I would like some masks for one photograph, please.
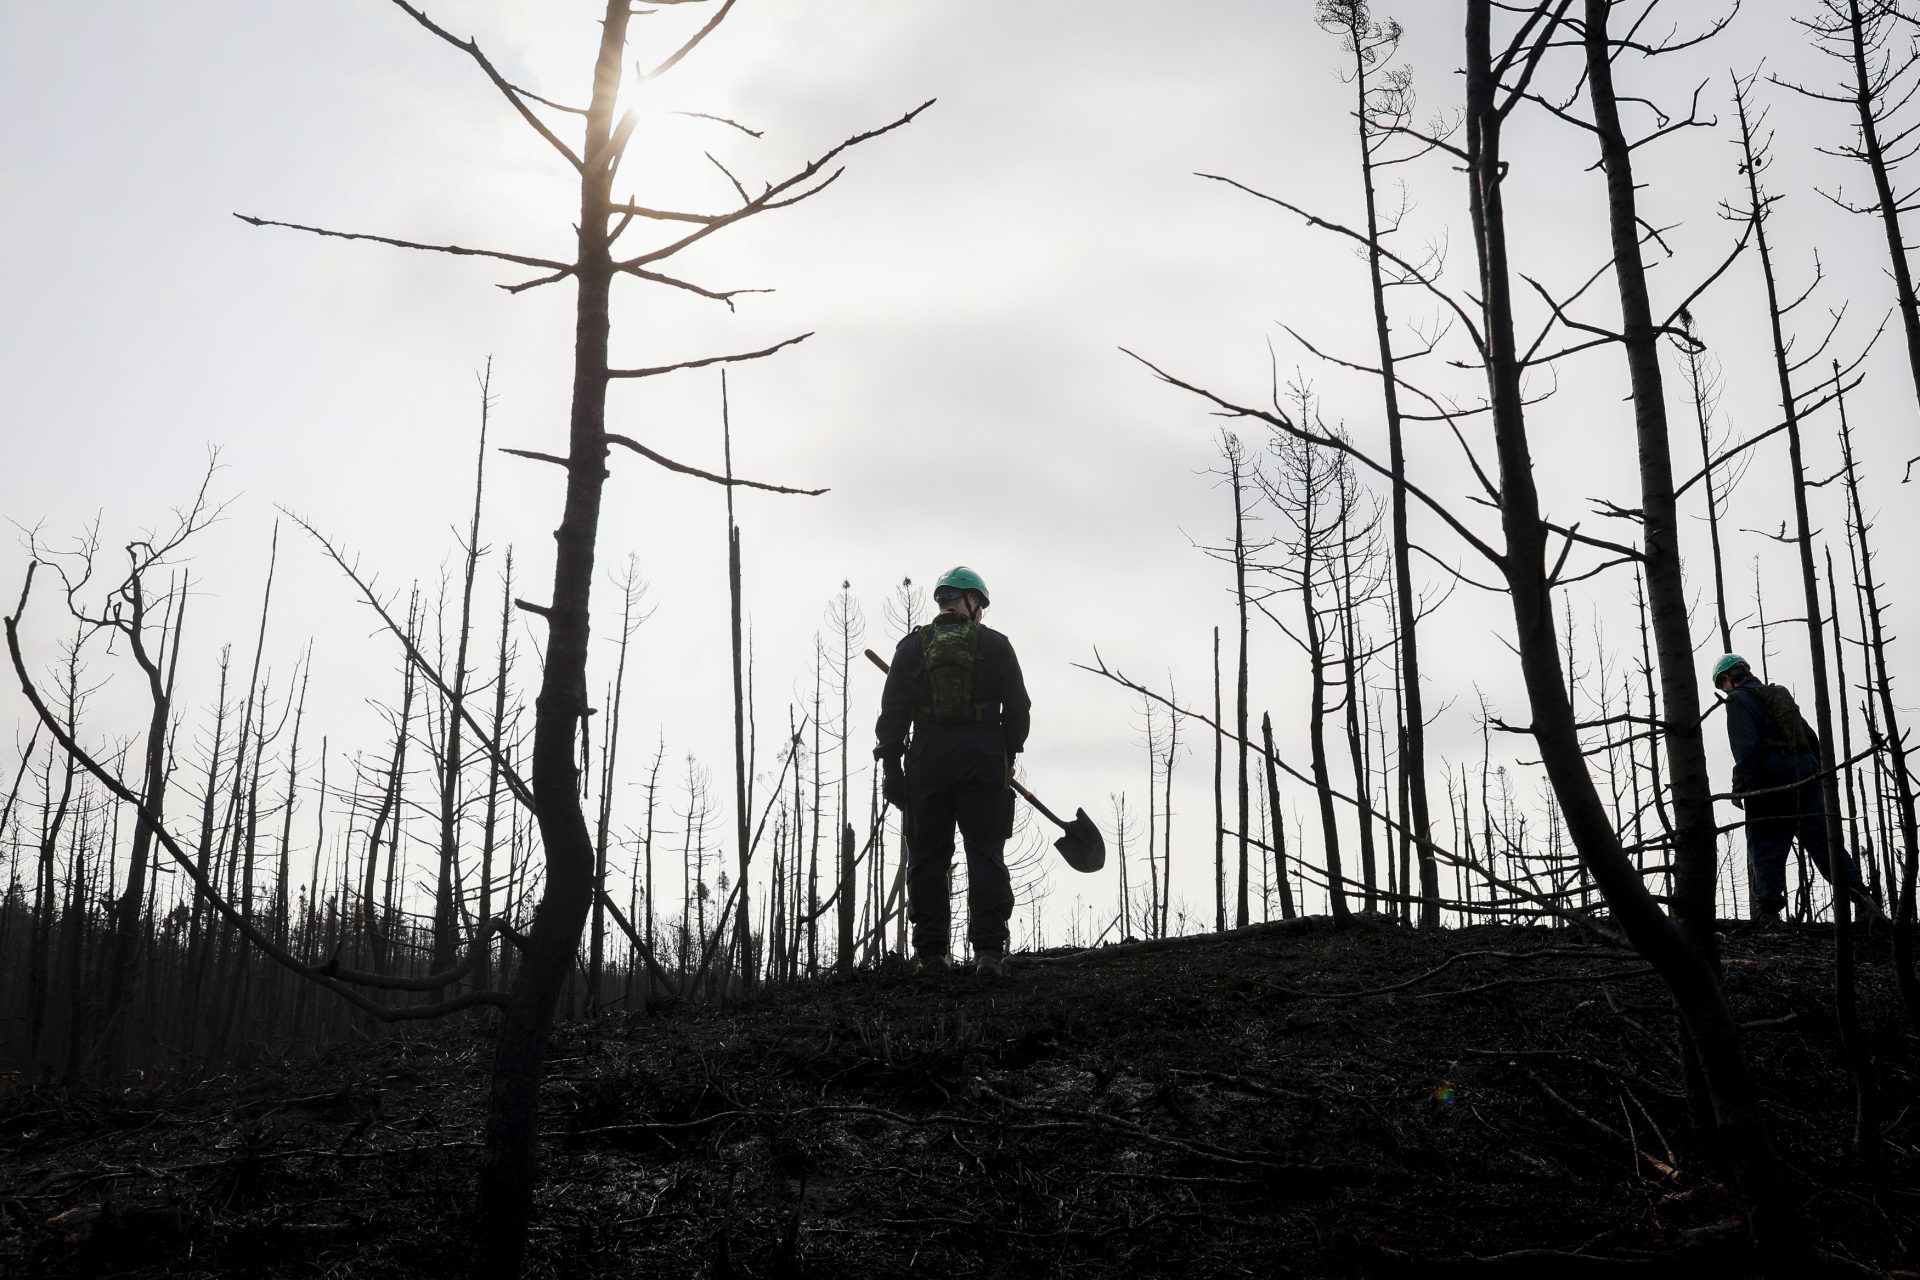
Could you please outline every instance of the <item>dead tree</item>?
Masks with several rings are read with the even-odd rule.
[[[1436,864],[1425,846],[1432,832],[1425,776],[1425,727],[1417,635],[1418,619],[1411,570],[1400,379],[1386,298],[1388,286],[1409,284],[1383,251],[1384,238],[1398,229],[1398,217],[1383,220],[1377,197],[1376,172],[1413,161],[1436,145],[1436,140],[1415,138],[1412,146],[1407,145],[1414,100],[1410,67],[1393,65],[1402,32],[1396,20],[1376,21],[1366,0],[1320,0],[1316,18],[1323,29],[1339,35],[1350,62],[1345,74],[1354,91],[1360,173],[1365,207],[1364,239],[1389,450],[1392,548],[1401,686],[1404,703],[1402,770],[1420,879],[1420,928],[1439,925],[1439,894]],[[1416,358],[1433,350],[1431,343],[1404,358]]]
[[[1716,614],[1721,653],[1734,650],[1729,612],[1721,532],[1721,516],[1743,469],[1729,471],[1716,464],[1716,454],[1726,446],[1724,440],[1717,440],[1711,424],[1723,378],[1705,349],[1691,316],[1683,313],[1680,319],[1684,332],[1675,342],[1686,364],[1689,401],[1694,411],[1702,463],[1702,472],[1676,489],[1676,499],[1695,481],[1703,482],[1713,568]]]
[[[360,895],[362,933],[368,959],[375,973],[384,973],[389,966],[391,941],[388,913],[376,897],[381,861],[381,840],[386,837],[389,872],[399,851],[400,829],[403,818],[403,796],[407,756],[416,690],[416,666],[410,661],[403,664],[401,707],[393,718],[394,745],[390,764],[381,783],[379,807],[369,831]],[[419,617],[418,590],[410,593],[405,635],[410,646],[416,637]]]
[[[1374,825],[1376,810],[1373,798],[1368,744],[1365,669],[1379,651],[1368,646],[1359,623],[1359,611],[1379,598],[1384,581],[1377,542],[1378,512],[1362,489],[1351,466],[1335,467],[1335,505],[1342,514],[1337,530],[1333,594],[1336,610],[1335,625],[1339,633],[1341,680],[1345,690],[1343,708],[1356,798],[1359,802],[1358,838],[1365,911],[1377,911],[1381,902]]]
[[[1867,667],[1866,686],[1879,711],[1879,729],[1889,763],[1902,852],[1897,878],[1898,901],[1895,912],[1894,973],[1911,1023],[1920,1028],[1920,984],[1914,972],[1914,940],[1917,874],[1920,870],[1920,824],[1910,758],[1886,658],[1888,639],[1882,622],[1886,606],[1881,602],[1869,537],[1873,526],[1865,514],[1845,400],[1839,399],[1840,429],[1849,526],[1858,561],[1855,577],[1863,602],[1863,637]]]
[[[665,756],[664,732],[657,741],[656,754],[650,766],[647,787],[646,825],[643,840],[643,851],[645,863],[646,925],[644,942],[649,953],[658,956],[656,925],[658,909],[655,893],[654,849],[659,775]]]
[[[42,556],[61,576],[69,612],[82,629],[80,643],[102,632],[123,643],[140,672],[149,709],[141,756],[140,792],[145,803],[136,818],[123,887],[112,909],[111,942],[98,1023],[85,1029],[94,1062],[105,1075],[116,1076],[125,1063],[128,1008],[134,996],[142,937],[142,914],[153,856],[154,829],[145,814],[163,815],[170,774],[169,742],[173,715],[173,696],[186,603],[186,582],[177,576],[167,590],[157,595],[153,578],[172,567],[186,542],[220,517],[224,508],[210,499],[209,490],[218,460],[211,457],[191,504],[177,511],[171,527],[125,544],[126,572],[96,606],[84,600],[97,566],[97,536],[91,533],[71,556]],[[67,763],[69,785],[75,766]],[[70,722],[77,708],[68,707]]]
[[[39,1062],[44,1037],[53,962],[54,923],[58,915],[56,860],[60,837],[70,814],[79,765],[70,755],[63,764],[59,800],[54,802],[52,777],[56,752],[50,748],[41,777],[41,821],[37,851],[33,915],[27,980],[29,995],[27,1062]],[[83,632],[79,632],[66,648],[63,685],[65,730],[69,737],[76,733],[82,701],[80,652]]]
[[[1180,714],[1170,671],[1168,681],[1168,700],[1169,712],[1164,753],[1161,760],[1163,789],[1160,810],[1162,845],[1160,864],[1161,877],[1156,897],[1159,913],[1156,936],[1163,938],[1169,936],[1169,923],[1171,908],[1171,877],[1173,830],[1173,780],[1180,747]]]
[[[607,699],[607,728],[603,735],[600,799],[595,830],[595,894],[591,919],[587,997],[589,1012],[598,1007],[601,997],[606,929],[606,908],[611,901],[606,891],[615,775],[624,700],[626,660],[632,636],[647,615],[636,616],[636,610],[647,588],[638,575],[637,558],[629,555],[623,574],[613,580],[621,593],[622,605],[615,675]]]
[[[1214,884],[1215,930],[1223,933],[1226,929],[1225,892],[1226,876],[1224,854],[1225,827],[1223,797],[1224,733],[1217,728],[1214,736],[1213,775],[1214,837]],[[1221,640],[1219,628],[1215,626],[1212,637],[1214,720],[1216,726],[1223,725],[1220,659]],[[1246,838],[1246,822],[1243,814],[1238,830],[1243,845]],[[1240,736],[1244,742],[1244,729]]]
[[[1262,600],[1257,606],[1302,652],[1308,665],[1310,687],[1308,728],[1314,785],[1318,798],[1331,916],[1340,925],[1349,921],[1339,824],[1336,818],[1326,744],[1326,719],[1330,687],[1344,687],[1344,680],[1329,680],[1329,670],[1335,663],[1332,632],[1338,616],[1337,582],[1350,519],[1351,467],[1340,450],[1325,448],[1302,436],[1279,431],[1268,445],[1274,465],[1263,481],[1264,497],[1280,521],[1275,546],[1281,554],[1259,567],[1277,594],[1297,595],[1298,631]],[[1309,388],[1294,387],[1299,422],[1313,421],[1313,397]]]
[[[1673,914],[1698,947],[1711,951],[1714,935],[1717,838],[1701,722],[1698,680],[1680,552],[1678,512],[1660,350],[1662,327],[1654,318],[1642,253],[1645,238],[1632,167],[1634,150],[1652,138],[1629,139],[1621,118],[1621,99],[1615,87],[1615,61],[1630,50],[1649,60],[1668,50],[1709,37],[1717,26],[1692,40],[1662,46],[1610,37],[1609,22],[1617,0],[1584,0],[1583,35],[1587,89],[1606,187],[1613,267],[1623,326],[1616,336],[1624,352],[1632,390],[1640,482],[1640,508],[1625,514],[1640,526],[1648,616],[1658,663],[1660,698],[1665,714],[1657,723],[1666,754],[1672,793],[1671,855],[1675,867]],[[1700,123],[1692,114],[1674,120],[1662,115],[1655,136]],[[1676,309],[1675,319],[1694,301],[1691,296]]]
[[[1296,914],[1293,890],[1288,876],[1285,831],[1281,810],[1272,725],[1270,713],[1263,712],[1261,725],[1266,787],[1273,837],[1271,853],[1274,877],[1278,882],[1283,920],[1293,920]]]
[[[819,899],[819,853],[823,821],[824,789],[822,735],[824,674],[826,662],[826,651],[817,632],[814,637],[814,677],[811,756],[812,776],[811,832],[807,864],[806,887],[806,910],[796,913],[796,922],[804,922],[807,941],[807,971],[810,978],[819,972],[818,919],[824,908]]]
[[[1825,350],[1826,341],[1810,356],[1794,361],[1784,326],[1786,314],[1812,294],[1819,277],[1794,303],[1782,303],[1766,223],[1774,198],[1764,195],[1758,181],[1768,162],[1765,144],[1757,142],[1749,100],[1752,78],[1734,80],[1734,93],[1749,200],[1748,212],[1765,286],[1773,358],[1788,445],[1789,472],[1794,498],[1794,542],[1800,565],[1807,636],[1814,688],[1821,792],[1823,796],[1835,929],[1835,995],[1842,1050],[1855,1086],[1856,1101],[1855,1150],[1864,1155],[1875,1149],[1879,1141],[1879,1103],[1874,1070],[1866,1052],[1858,1022],[1852,941],[1851,856],[1844,840],[1834,744],[1832,701],[1807,493],[1808,487],[1800,425],[1804,399],[1793,387],[1793,375]],[[1833,369],[1833,396],[1841,393],[1849,370]]]
[[[663,376],[683,369],[765,357],[801,339],[796,337],[760,349],[637,367],[614,367],[610,360],[610,296],[615,278],[630,278],[729,304],[744,290],[709,288],[663,270],[675,254],[744,219],[806,199],[839,176],[829,168],[846,149],[905,124],[926,104],[879,128],[849,138],[756,195],[736,181],[739,204],[713,214],[662,209],[615,197],[615,180],[641,117],[615,108],[627,67],[628,26],[636,10],[625,0],[607,0],[588,105],[560,106],[514,85],[472,40],[462,40],[405,0],[393,3],[432,34],[473,60],[521,119],[565,162],[578,180],[579,208],[571,261],[248,218],[248,223],[514,264],[537,274],[509,287],[516,292],[570,280],[577,289],[571,412],[566,453],[511,451],[563,470],[565,487],[550,600],[523,606],[547,623],[548,639],[535,717],[530,780],[523,796],[537,819],[546,861],[545,885],[503,1015],[496,1047],[473,1253],[475,1274],[510,1277],[519,1271],[531,1214],[538,1095],[551,1019],[594,895],[592,838],[581,803],[575,746],[589,705],[586,677],[596,539],[610,447],[618,445],[668,469],[717,483],[746,484],[669,458],[637,439],[607,430],[607,395],[612,381]],[[729,0],[658,62],[640,69],[641,80],[651,80],[676,66],[712,34],[733,6]],[[635,224],[667,228],[661,242],[620,258],[615,243]],[[540,109],[574,115],[583,127],[578,151],[545,122]],[[780,492],[800,492],[781,485],[757,485]]]
[[[1503,128],[1514,109],[1534,95],[1531,84],[1551,49],[1570,45],[1566,20],[1574,0],[1547,0],[1521,6],[1466,0],[1464,146],[1455,153],[1465,169],[1479,286],[1472,305],[1460,302],[1403,256],[1389,258],[1456,320],[1484,374],[1496,463],[1494,477],[1475,465],[1483,496],[1498,513],[1503,545],[1497,549],[1444,504],[1405,479],[1409,498],[1418,501],[1496,572],[1513,614],[1513,638],[1532,719],[1525,728],[1538,750],[1570,841],[1609,906],[1613,921],[1667,983],[1700,1066],[1717,1124],[1718,1150],[1730,1168],[1751,1228],[1764,1246],[1782,1259],[1805,1260],[1808,1247],[1799,1210],[1782,1179],[1755,1084],[1714,966],[1685,929],[1661,910],[1622,843],[1588,768],[1580,724],[1572,710],[1556,630],[1552,592],[1571,579],[1643,558],[1640,550],[1554,522],[1545,512],[1534,470],[1523,389],[1525,371],[1554,358],[1544,345],[1565,312],[1559,304],[1542,336],[1523,348],[1518,337],[1504,193],[1511,166],[1503,147]],[[1327,433],[1281,412],[1246,406],[1149,365],[1165,380],[1203,398],[1226,414],[1261,419],[1288,437],[1345,454],[1383,476],[1391,469]],[[1568,562],[1575,549],[1606,557],[1601,566],[1583,571]],[[1512,28],[1496,47],[1493,31],[1496,8]],[[1314,217],[1313,222],[1362,243],[1363,235]]]
[[[865,621],[863,612],[851,592],[850,581],[843,580],[840,590],[828,605],[827,622],[837,642],[837,651],[832,656],[831,673],[840,694],[840,713],[835,734],[840,756],[839,798],[837,812],[838,848],[836,969],[843,974],[850,973],[855,959],[856,873],[852,838],[850,777],[851,707],[851,681],[853,677],[853,659],[864,635]]]
[[[513,555],[510,547],[504,558],[499,629],[496,649],[492,715],[490,725],[491,742],[507,744],[507,696],[514,656],[511,640],[513,585]],[[478,888],[477,914],[482,921],[493,918],[494,853],[498,845],[500,792],[502,784],[503,752],[489,752],[488,777],[481,835],[481,861]],[[490,946],[475,977],[475,984],[483,989],[492,986],[493,973]]]
[[[1144,738],[1149,767],[1149,774],[1146,787],[1149,807],[1146,845],[1147,911],[1142,932],[1150,939],[1160,937],[1158,926],[1160,918],[1160,880],[1157,873],[1157,845],[1159,814],[1159,803],[1156,788],[1159,772],[1159,748],[1156,736],[1157,720],[1154,702],[1143,695],[1143,711],[1146,718]]]
[[[201,801],[195,859],[196,878],[186,944],[185,963],[193,995],[187,997],[185,1008],[190,1017],[197,1009],[199,987],[205,966],[203,937],[210,927],[208,916],[209,904],[198,887],[210,874],[216,800],[219,790],[226,721],[230,710],[227,697],[231,660],[231,646],[223,646],[220,655],[213,738],[208,754],[207,771]]]
[[[1502,127],[1539,65],[1571,0],[1546,0],[1525,10],[1518,29],[1496,55],[1492,35],[1493,0],[1467,0],[1466,157],[1484,331],[1479,344],[1486,371],[1499,474],[1498,501],[1506,546],[1497,556],[1513,610],[1516,644],[1532,714],[1532,733],[1575,844],[1627,937],[1656,968],[1673,993],[1711,1093],[1721,1141],[1758,1237],[1793,1254],[1804,1248],[1799,1215],[1783,1184],[1752,1077],[1714,968],[1691,936],[1660,911],[1622,847],[1586,768],[1557,653],[1550,593],[1560,570],[1549,568],[1548,547],[1554,532],[1541,508],[1529,445],[1521,381],[1527,360],[1516,340],[1503,185],[1507,172]],[[1570,551],[1578,535],[1569,529],[1559,534]]]
[[[1834,192],[1826,197],[1845,211],[1880,220],[1888,251],[1888,268],[1902,325],[1915,395],[1920,398],[1920,297],[1916,291],[1901,219],[1914,210],[1913,195],[1898,193],[1896,169],[1920,147],[1915,132],[1920,125],[1909,106],[1920,83],[1920,49],[1897,39],[1920,21],[1897,0],[1817,0],[1812,16],[1792,18],[1811,35],[1814,48],[1842,63],[1841,84],[1826,92],[1770,76],[1773,81],[1807,98],[1847,107],[1854,117],[1854,141],[1821,152],[1857,161],[1868,168],[1874,194],[1873,202],[1859,205]]]
[[[1259,488],[1258,459],[1248,455],[1245,444],[1237,434],[1223,430],[1217,439],[1223,467],[1215,471],[1232,496],[1234,516],[1232,539],[1227,545],[1203,548],[1210,556],[1233,565],[1237,637],[1235,727],[1238,740],[1235,789],[1237,820],[1236,860],[1237,870],[1234,917],[1236,926],[1243,927],[1250,923],[1248,830],[1250,798],[1248,774],[1249,662],[1249,618],[1248,565],[1272,545],[1267,539],[1250,546],[1246,526],[1255,517],[1250,508]],[[1218,890],[1218,926],[1224,928],[1224,888]],[[1216,868],[1216,880],[1224,887],[1224,868]],[[1217,861],[1224,861],[1223,850],[1217,852]]]
[[[678,970],[684,986],[697,958],[695,949],[705,936],[705,903],[711,895],[704,869],[709,802],[710,775],[690,752],[684,759],[685,770],[681,783],[686,799],[686,809],[676,811],[682,822],[683,847],[681,852],[682,898],[681,916],[676,935]]]
[[[890,635],[903,636],[921,627],[925,596],[915,588],[911,577],[904,577],[883,605],[883,613]],[[888,813],[894,813],[899,834],[897,844],[900,853],[891,894],[902,903],[896,918],[895,948],[903,955],[907,953],[908,944],[907,919],[905,907],[905,882],[908,851],[906,814],[883,805],[883,817]]]
[[[738,864],[739,901],[737,923],[740,975],[743,986],[751,986],[754,975],[750,925],[750,905],[747,887],[750,835],[751,786],[748,737],[750,703],[743,666],[741,548],[740,530],[735,520],[734,487],[730,482],[725,488],[728,541],[728,573],[730,616],[730,646],[733,708],[735,795],[735,847]],[[729,483],[733,477],[730,401],[727,392],[727,371],[722,367],[720,376],[724,474]]]
[[[465,763],[463,733],[470,674],[468,658],[473,628],[473,596],[479,560],[482,554],[481,523],[491,396],[491,360],[480,378],[480,420],[471,517],[462,556],[461,594],[456,647],[451,671],[446,673],[446,690],[441,710],[444,726],[438,770],[438,858],[432,930],[432,970],[452,968],[459,941],[458,895],[460,842],[461,786]]]

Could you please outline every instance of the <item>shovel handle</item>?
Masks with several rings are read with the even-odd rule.
[[[1049,820],[1064,830],[1068,829],[1069,824],[1056,815],[1028,789],[1017,780],[1010,780],[1012,789]],[[890,665],[870,648],[864,651],[866,657],[883,673],[890,673]]]
[[[1069,824],[1057,816],[1036,796],[1017,780],[1011,780],[1012,789],[1023,798],[1034,808],[1052,822],[1064,830],[1069,830]]]

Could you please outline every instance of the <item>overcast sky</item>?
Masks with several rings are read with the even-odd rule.
[[[727,230],[675,264],[708,288],[774,288],[725,306],[627,281],[615,296],[614,364],[651,365],[816,336],[730,375],[738,473],[832,492],[819,498],[740,495],[764,769],[789,702],[811,688],[812,636],[842,579],[865,606],[868,644],[890,650],[882,605],[893,585],[967,562],[993,586],[992,622],[1015,640],[1035,702],[1028,779],[1054,806],[1107,816],[1110,793],[1143,807],[1147,768],[1134,701],[1073,665],[1093,656],[1208,705],[1212,627],[1232,628],[1231,572],[1196,549],[1230,530],[1231,506],[1215,480],[1217,419],[1121,353],[1122,346],[1245,403],[1265,401],[1271,365],[1316,382],[1327,417],[1385,456],[1377,386],[1317,363],[1280,325],[1357,359],[1372,360],[1364,264],[1341,241],[1195,172],[1221,173],[1349,222],[1360,215],[1347,87],[1308,1],[989,5],[744,2],[690,59],[631,99],[642,118],[619,188],[647,205],[720,210],[734,197],[710,153],[748,182],[774,180],[845,138],[938,99],[915,123],[851,152],[845,177],[812,202]],[[454,566],[474,476],[479,370],[492,359],[495,444],[564,449],[573,296],[565,285],[509,296],[518,268],[244,226],[233,212],[418,240],[566,257],[578,195],[565,164],[524,127],[467,60],[388,3],[180,0],[170,5],[0,5],[0,384],[0,514],[60,547],[99,516],[108,548],[168,519],[218,447],[226,519],[194,543],[181,754],[207,726],[220,645],[246,656],[278,508],[310,518],[398,594]],[[700,758],[730,795],[725,516],[720,490],[616,454],[599,542],[603,569],[635,556],[654,610],[634,647],[625,715],[629,784],[655,735]],[[1623,90],[1719,120],[1638,153],[1645,211],[1675,251],[1655,272],[1656,310],[1683,297],[1737,237],[1717,205],[1742,195],[1730,133],[1729,68],[1824,83],[1835,70],[1772,3],[1747,7],[1724,38],[1653,67],[1623,63]],[[1822,257],[1827,283],[1796,316],[1811,343],[1845,303],[1836,352],[1857,352],[1891,304],[1879,224],[1840,213],[1815,190],[1865,192],[1864,175],[1814,150],[1847,140],[1841,110],[1761,86],[1775,136],[1776,249],[1793,294]],[[375,702],[398,698],[396,653],[312,541],[284,523],[265,660],[280,692],[314,641],[310,743],[327,734],[339,778],[354,751],[382,752]],[[1632,423],[1618,351],[1598,351],[1535,380],[1534,453],[1555,517],[1626,538],[1590,501],[1636,502]],[[1523,107],[1508,140],[1517,267],[1564,294],[1605,262],[1604,205],[1587,135]],[[1523,723],[1505,601],[1461,588],[1423,632],[1438,811],[1442,760],[1478,759],[1477,697]],[[1920,446],[1913,390],[1893,332],[1853,401],[1896,631],[1906,631],[1917,520],[1899,468]],[[583,100],[597,31],[593,3],[491,0],[429,6],[456,33],[474,35],[510,79],[560,101]],[[513,546],[519,595],[546,598],[560,487],[551,467],[489,455],[482,613],[497,609],[502,552]],[[1719,419],[1744,434],[1779,420],[1755,260],[1742,260],[1696,313],[1727,379]],[[719,378],[705,370],[613,389],[608,425],[687,463],[719,468]],[[1412,205],[1403,243],[1440,245],[1461,295],[1474,274],[1462,176],[1438,157],[1402,170]],[[1424,0],[1399,6],[1424,117],[1456,110],[1461,6]],[[1197,736],[1176,777],[1178,894],[1210,919],[1210,746]],[[1254,712],[1271,708],[1288,759],[1305,762],[1306,670],[1288,640],[1263,623],[1255,632]],[[1729,535],[1736,612],[1750,614],[1754,556],[1761,558],[1773,618],[1800,614],[1791,560],[1757,533]],[[1573,594],[1580,650],[1632,641],[1632,580],[1612,574]],[[1779,441],[1763,446],[1735,502],[1734,525],[1771,532],[1790,517]],[[123,655],[94,652],[93,741],[135,735],[141,722]],[[1466,507],[1471,478],[1445,429],[1426,424],[1408,444],[1418,481]],[[1057,921],[1080,895],[1110,913],[1114,871],[1079,878],[1056,862],[1046,873]],[[1694,519],[1689,567],[1704,664],[1715,647],[1703,525]],[[671,49],[705,5],[637,19],[635,60]],[[58,661],[58,600],[40,593],[27,632],[42,676]],[[855,759],[867,751],[879,673],[855,671]],[[1779,631],[1774,672],[1809,696],[1802,636]],[[1475,378],[1433,356],[1416,374],[1471,405]],[[1830,412],[1808,426],[1812,469],[1836,466]],[[1422,544],[1471,572],[1467,549],[1417,518]],[[1395,320],[1406,342],[1435,309],[1402,291]],[[28,559],[23,538],[0,570],[10,607]],[[617,602],[602,574],[595,631],[612,636]],[[1543,70],[1543,91],[1566,92],[1574,70],[1565,57]],[[1824,492],[1815,522],[1838,537],[1838,494]],[[1584,313],[1604,324],[1615,310],[1604,280]],[[726,116],[765,134],[756,138],[684,111]],[[595,655],[595,690],[611,676],[611,648]],[[1670,365],[1676,421],[1691,420]]]

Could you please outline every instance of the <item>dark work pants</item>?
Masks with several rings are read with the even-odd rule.
[[[1765,911],[1783,911],[1788,903],[1786,873],[1787,853],[1797,837],[1806,855],[1831,884],[1833,878],[1830,868],[1823,790],[1817,779],[1792,789],[1751,795],[1744,800],[1752,899],[1758,908]],[[1864,897],[1865,891],[1857,866],[1847,857],[1846,870],[1854,890]]]
[[[950,877],[957,830],[967,855],[969,924],[967,935],[975,949],[1006,949],[1014,897],[1003,851],[1012,826],[1013,793],[1003,782],[984,786],[972,776],[959,785],[943,785],[937,779],[912,778],[906,881],[908,912],[916,952],[949,952],[951,943]]]

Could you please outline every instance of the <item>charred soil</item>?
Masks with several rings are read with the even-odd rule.
[[[557,1033],[543,1102],[544,1162],[530,1276],[1346,1276],[1615,1271],[1738,1275],[1755,1270],[1725,1191],[1689,1128],[1664,992],[1636,958],[1566,930],[1492,926],[1422,934],[1364,920],[1341,932],[1316,919],[1220,936],[1017,960],[1009,978],[916,977],[895,966],[710,1008],[669,1009],[569,1025]],[[491,1034],[476,1020],[198,1078],[154,1078],[119,1088],[15,1082],[0,1100],[0,1276],[440,1276],[457,1273],[465,1246]],[[1885,1148],[1870,1162],[1850,1154],[1852,1103],[1831,1017],[1829,930],[1791,927],[1724,938],[1727,981],[1782,1149],[1825,1249],[1883,1272],[1920,1267],[1920,1059],[1894,999],[1884,938],[1862,943],[1862,1013],[1889,1106]]]

